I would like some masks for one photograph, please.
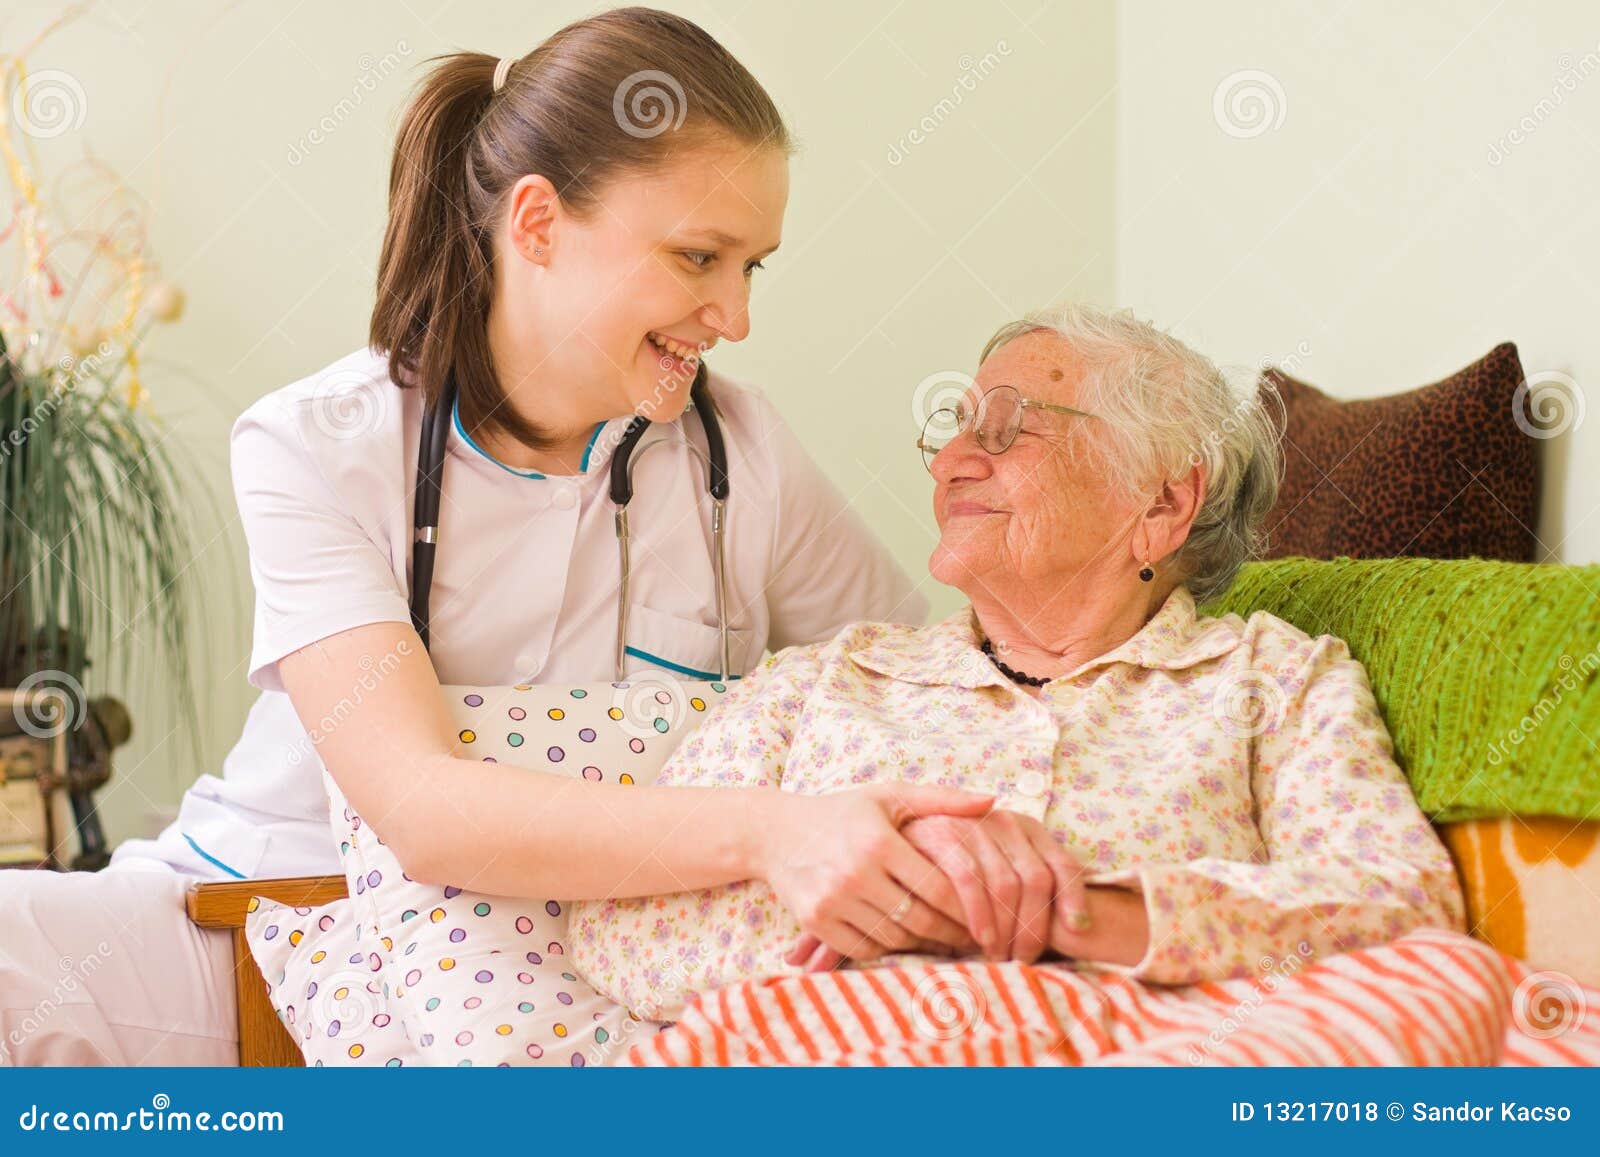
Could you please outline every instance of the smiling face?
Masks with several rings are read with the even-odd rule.
[[[1142,509],[1107,483],[1094,464],[1095,419],[1027,408],[1016,440],[1001,455],[987,453],[969,430],[952,439],[931,461],[935,480],[934,509],[941,536],[929,562],[933,577],[979,601],[986,598],[1010,601],[1014,592],[1029,592],[1037,599],[1100,573],[1114,575],[1127,566],[1129,537]],[[1015,339],[993,352],[978,370],[968,405],[998,386],[1010,385],[1027,399],[1076,407],[1082,369],[1069,345],[1055,333],[1034,332]]]
[[[513,192],[509,243],[529,261],[506,263],[505,311],[515,311],[518,347],[529,350],[539,378],[561,384],[561,392],[580,405],[583,421],[639,413],[658,421],[672,421],[683,412],[701,352],[723,340],[740,341],[750,332],[749,296],[760,260],[778,247],[788,193],[788,161],[779,149],[746,147],[715,137],[711,142],[684,149],[651,173],[620,176],[602,190],[596,209],[579,217],[564,207],[541,176],[524,178]]]

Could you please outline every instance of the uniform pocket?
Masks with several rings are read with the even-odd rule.
[[[636,668],[661,668],[692,678],[711,680],[718,678],[721,664],[721,634],[716,626],[640,605],[629,607],[626,645],[627,669],[631,674]],[[750,668],[760,656],[749,653],[756,644],[753,630],[730,625],[728,632],[730,676],[735,678]]]

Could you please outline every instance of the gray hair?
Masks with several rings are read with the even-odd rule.
[[[980,364],[1000,348],[1027,334],[1046,330],[1063,338],[1085,368],[1076,405],[1097,416],[1097,465],[1123,494],[1136,501],[1148,497],[1151,479],[1178,479],[1199,466],[1206,480],[1206,494],[1185,542],[1173,560],[1197,603],[1226,591],[1243,563],[1264,548],[1263,522],[1276,501],[1279,481],[1279,427],[1268,407],[1279,402],[1270,383],[1237,388],[1211,360],[1126,310],[1111,312],[1073,303],[1032,312],[1001,327],[981,350]],[[1073,437],[1070,447],[1091,444]]]

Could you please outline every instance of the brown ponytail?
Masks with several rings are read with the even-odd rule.
[[[552,182],[567,209],[580,217],[593,212],[604,186],[615,177],[646,172],[666,161],[669,150],[693,145],[720,132],[745,145],[793,150],[791,139],[769,95],[740,63],[699,26],[679,16],[647,8],[623,8],[578,21],[562,29],[512,65],[500,92],[492,91],[497,57],[471,51],[445,55],[420,83],[401,121],[391,167],[389,217],[381,253],[368,343],[389,358],[391,379],[402,388],[419,388],[430,407],[454,372],[463,422],[469,430],[496,429],[532,448],[548,446],[546,434],[507,405],[494,372],[486,333],[492,283],[494,229],[509,191],[524,174],[540,173]]]

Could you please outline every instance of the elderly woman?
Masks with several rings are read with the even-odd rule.
[[[902,953],[1087,962],[1157,984],[1183,984],[1250,975],[1263,958],[1315,957],[1392,940],[1418,927],[1463,928],[1463,903],[1450,857],[1413,800],[1361,666],[1337,637],[1308,635],[1273,615],[1208,617],[1195,606],[1225,589],[1254,546],[1277,489],[1274,429],[1255,396],[1238,396],[1211,361],[1131,316],[1065,307],[1004,326],[985,347],[970,394],[930,419],[924,438],[940,535],[929,570],[971,603],[931,628],[857,622],[826,643],[785,649],[739,685],[666,766],[660,782],[818,795],[881,780],[954,786],[994,795],[987,816],[914,818],[901,829],[961,895],[965,929],[908,897],[890,910]],[[574,906],[574,961],[594,984],[645,1017],[674,1020],[694,991],[872,957],[868,937],[882,930],[859,911],[799,912],[825,941],[805,938],[787,897],[756,880],[703,890]]]

